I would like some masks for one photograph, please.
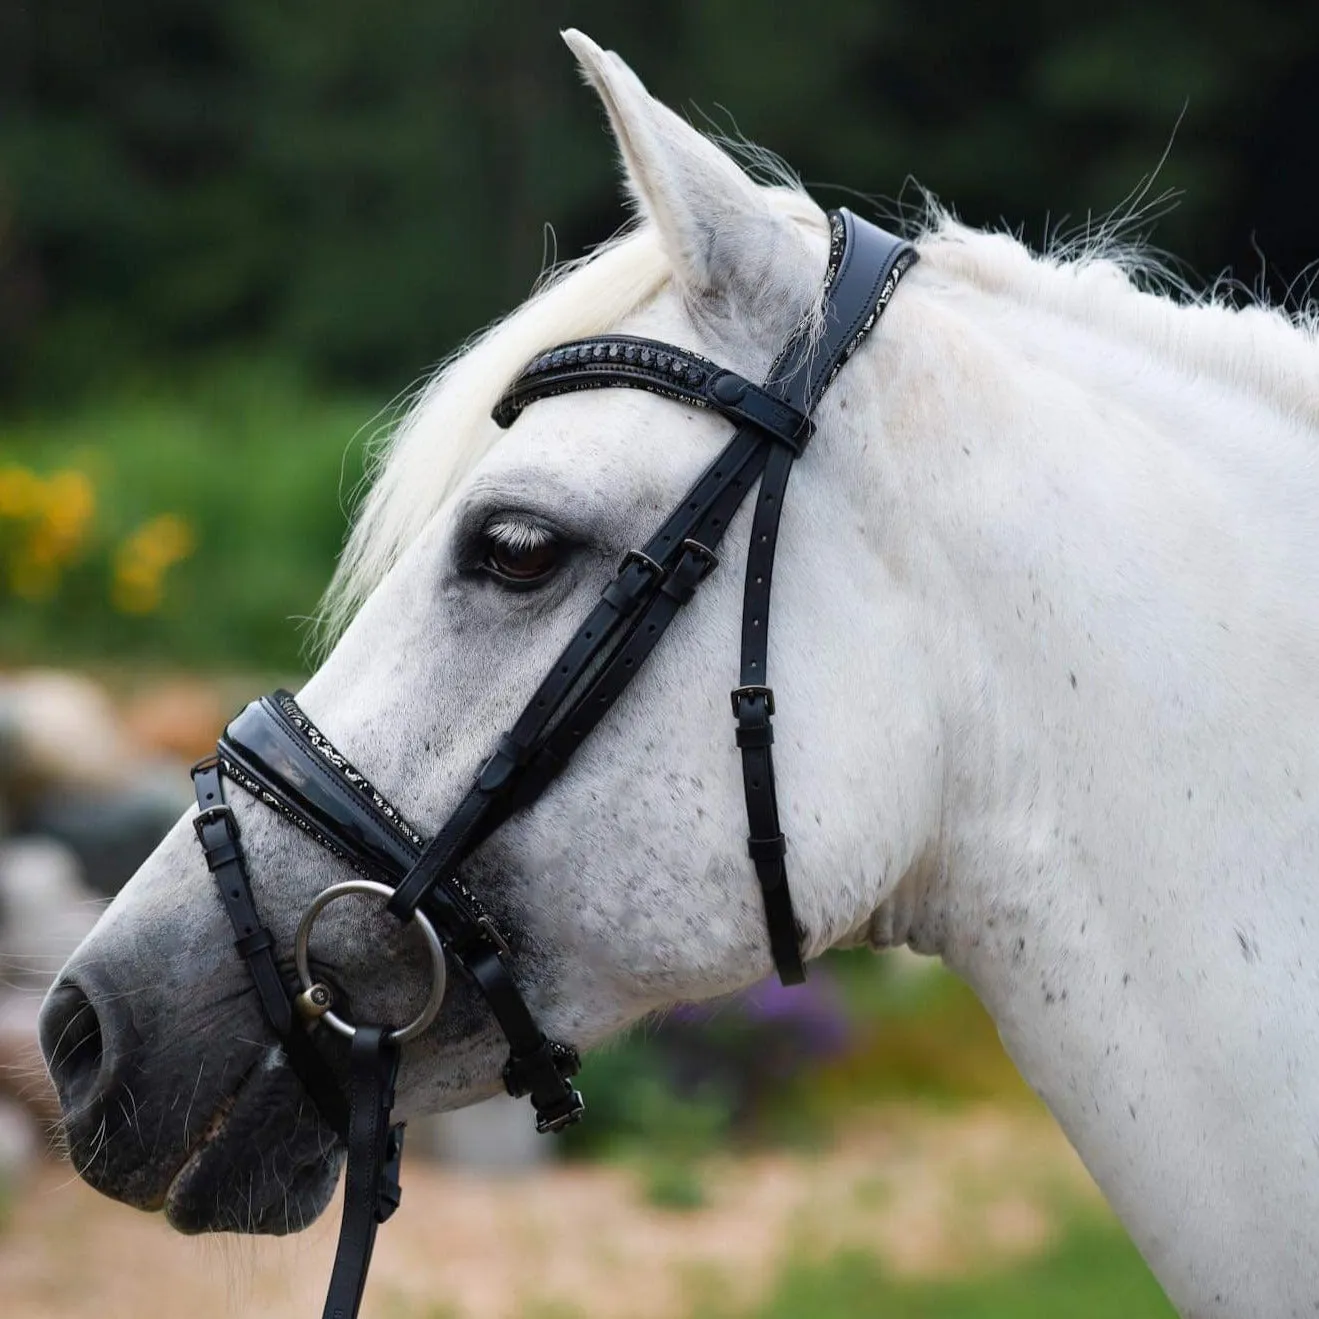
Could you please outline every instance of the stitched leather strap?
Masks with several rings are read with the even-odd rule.
[[[349,1081],[350,1105],[343,1211],[334,1264],[322,1319],[354,1319],[358,1314],[378,1228],[397,1208],[401,1197],[398,1175],[404,1129],[390,1126],[399,1053],[381,1027],[359,1026],[351,1042]]]
[[[635,387],[694,406],[713,409],[739,424],[748,421],[800,453],[815,428],[808,415],[782,398],[695,353],[659,341],[619,335],[605,335],[569,342],[534,359],[497,403],[492,418],[502,427],[510,426],[529,404],[540,399],[588,389],[611,387]]]
[[[397,886],[437,844],[423,845],[419,834],[307,717],[290,694],[281,691],[250,704],[232,720],[219,741],[219,762],[225,773],[367,877]],[[479,904],[454,874],[443,873],[425,894],[425,912],[441,935],[456,969],[478,985],[510,1045],[510,1070],[524,1080],[542,1130],[554,1130],[581,1115],[581,1095],[567,1083],[580,1064],[575,1051],[547,1040],[527,1009],[502,955],[509,946]],[[292,1028],[278,1027],[291,1049],[319,1057],[295,1020]],[[481,794],[469,794],[468,804],[483,806]],[[460,837],[463,827],[461,810],[457,813]]]
[[[726,509],[730,495],[740,504],[763,464],[765,436],[758,426],[744,425],[737,431],[644,546],[627,554],[601,598],[556,659],[510,731],[503,735],[478,772],[475,783],[396,891],[389,910],[405,919],[426,894],[456,870],[460,860],[518,807],[534,799],[519,783],[534,760],[540,765],[533,778],[543,786],[555,774],[544,749],[548,729],[564,716],[565,707],[612,648],[624,643],[640,614],[662,588],[690,540],[707,545],[711,531],[707,523],[715,506]]]
[[[348,1128],[348,1109],[336,1077],[295,1018],[292,1005],[293,992],[282,977],[275,954],[273,938],[257,914],[241,850],[237,823],[225,801],[222,779],[217,759],[212,759],[195,766],[192,773],[199,810],[193,824],[235,935],[235,947],[246,962],[264,1014],[282,1045],[291,1066],[315,1104],[323,1119],[342,1139]]]
[[[730,440],[644,547],[630,552],[525,709],[479,769],[474,784],[428,843],[330,743],[284,691],[254,703],[229,726],[214,759],[195,769],[199,809],[196,830],[265,1012],[304,1084],[349,1148],[344,1217],[325,1318],[351,1319],[357,1312],[378,1226],[396,1206],[402,1131],[388,1126],[399,1053],[383,1029],[358,1025],[350,1054],[350,1109],[297,1019],[267,931],[256,914],[235,823],[223,798],[221,770],[351,865],[396,887],[389,910],[406,920],[423,904],[456,964],[479,987],[510,1043],[504,1079],[510,1094],[530,1094],[541,1130],[557,1130],[582,1114],[582,1100],[567,1080],[579,1066],[575,1051],[544,1038],[505,965],[510,946],[457,876],[458,864],[508,816],[536,799],[635,676],[663,633],[717,563],[715,553],[738,507],[759,479],[745,587],[740,685],[732,694],[750,823],[748,850],[762,888],[771,952],[785,984],[804,978],[798,931],[787,882],[772,763],[774,694],[766,684],[770,588],[780,513],[791,468],[812,435],[811,414],[825,389],[876,321],[916,256],[914,249],[842,211],[832,214],[823,335],[816,340],[804,329],[791,338],[760,387],[692,353],[650,340],[611,335],[567,344],[538,357],[509,388],[493,414],[506,427],[533,401],[576,390],[614,386],[641,388],[728,416],[738,426]]]
[[[740,685],[731,696],[743,766],[744,792],[749,826],[748,848],[762,891],[772,955],[782,983],[791,984],[805,980],[798,927],[786,875],[786,842],[780,824],[772,753],[774,698],[767,679],[770,594],[781,510],[796,453],[786,446],[775,446],[768,455],[756,502],[747,559],[741,641]],[[765,388],[797,410],[812,412],[842,365],[861,343],[890,299],[899,279],[916,259],[914,247],[856,219],[845,209],[830,214],[831,238],[824,334],[817,344],[802,336],[792,339],[771,370]]]
[[[765,680],[769,592],[779,516],[791,466],[809,434],[809,412],[870,327],[915,256],[914,248],[842,212],[831,215],[827,318],[821,341],[800,332],[784,349],[763,389],[695,354],[653,341],[615,335],[576,341],[536,357],[506,392],[492,413],[499,424],[509,426],[532,401],[578,390],[620,386],[644,389],[698,406],[714,408],[742,423],[730,441],[643,549],[631,553],[509,732],[501,736],[475,783],[396,891],[390,910],[402,918],[458,868],[460,860],[515,811],[535,800],[624,690],[671,621],[711,568],[708,552],[698,566],[692,545],[712,552],[761,467],[765,471],[757,501],[744,602],[742,688]],[[766,702],[739,720],[750,833],[776,967],[786,984],[803,979],[798,934],[784,868]],[[749,742],[763,719],[765,728],[755,746]],[[775,839],[780,851],[772,858],[765,849]]]

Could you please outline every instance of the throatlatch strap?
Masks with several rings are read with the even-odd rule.
[[[399,1054],[385,1031],[378,1027],[358,1026],[350,1048],[350,1106],[343,1210],[335,1260],[322,1319],[356,1319],[379,1225],[386,1220],[400,1204],[399,1170],[403,1133],[402,1126],[389,1126]]]
[[[713,552],[755,475],[764,468],[754,516],[744,604],[741,685],[733,693],[749,823],[748,847],[761,886],[773,960],[784,984],[804,980],[799,932],[787,882],[772,763],[773,694],[766,684],[769,593],[780,512],[791,468],[814,429],[809,417],[834,376],[869,331],[916,255],[914,247],[842,211],[830,213],[830,250],[825,285],[825,326],[818,338],[804,328],[789,340],[761,388],[693,353],[656,341],[611,334],[564,344],[535,358],[507,390],[492,412],[497,423],[507,427],[534,401],[581,390],[617,386],[639,388],[729,416],[740,425],[734,437],[655,538],[627,557],[620,575],[637,566],[653,573],[624,597],[635,612],[626,618],[622,638],[610,651],[592,616],[483,771],[477,786],[507,794],[505,805],[472,822],[461,843],[473,848],[514,810],[533,802],[621,694],[672,619],[713,565]],[[400,906],[413,899],[413,887],[436,882],[414,871],[395,898]],[[461,851],[457,845],[444,855],[444,866],[456,865]],[[624,598],[617,578],[603,598]],[[686,522],[681,543],[672,536],[675,520]],[[577,685],[590,666],[593,677],[584,692]],[[693,569],[694,550],[704,556],[698,572]]]
[[[762,890],[772,954],[781,981],[787,985],[805,980],[799,934],[786,873],[786,840],[780,826],[772,753],[774,696],[767,677],[770,594],[780,516],[793,463],[798,454],[781,444],[770,451],[756,501],[746,567],[741,644],[740,684],[731,697],[743,767],[744,789],[749,826],[748,847]],[[797,410],[811,414],[838,371],[863,340],[890,299],[899,279],[916,259],[915,248],[870,225],[860,223],[845,209],[829,215],[831,237],[824,334],[818,344],[801,335],[792,339],[770,371],[765,388]]]

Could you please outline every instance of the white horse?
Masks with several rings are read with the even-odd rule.
[[[1313,1316],[1319,1304],[1319,352],[1312,332],[1273,312],[1192,305],[1139,291],[1107,260],[1037,258],[1013,240],[941,222],[919,240],[922,260],[824,402],[783,518],[772,650],[779,697],[777,762],[794,897],[809,955],[856,942],[937,954],[983,999],[1022,1073],[1050,1107],[1184,1316]],[[632,233],[564,274],[448,366],[397,434],[354,529],[331,599],[343,634],[299,698],[310,715],[421,828],[442,820],[627,548],[640,542],[729,433],[724,420],[637,391],[609,390],[542,401],[504,434],[488,419],[492,403],[530,356],[572,336],[617,329],[686,345],[759,380],[780,343],[817,305],[828,243],[823,214],[798,190],[757,187],[721,151],[648,95],[620,59],[573,32],[566,38],[606,108],[643,221]],[[514,974],[548,1035],[587,1048],[655,1009],[744,987],[771,970],[760,893],[744,851],[740,774],[727,701],[734,682],[746,508],[726,541],[726,563],[558,783],[479,852],[465,874],[496,914],[527,937]],[[188,1229],[294,1230],[326,1202],[337,1162],[269,1036],[186,818],[144,866],[71,961],[44,1021],[75,1156],[89,1182]],[[498,1089],[503,1043],[478,998],[458,985],[429,1036],[404,1050],[399,1106],[415,1113],[467,1104]],[[348,872],[281,819],[233,792],[258,901],[283,948],[313,893]],[[360,1020],[404,1020],[422,991],[424,965],[387,916],[324,924]]]

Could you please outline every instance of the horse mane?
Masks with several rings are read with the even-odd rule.
[[[1009,233],[970,229],[937,207],[931,211],[920,240],[923,261],[949,277],[986,294],[1067,319],[1122,342],[1142,346],[1153,359],[1182,374],[1214,381],[1257,397],[1268,406],[1313,428],[1319,426],[1319,306],[1311,304],[1292,314],[1254,299],[1245,307],[1234,305],[1230,296],[1244,292],[1236,281],[1223,278],[1201,292],[1162,261],[1101,224],[1095,233],[1053,245],[1041,256]]]
[[[318,649],[332,644],[376,585],[501,435],[489,414],[501,390],[533,356],[560,341],[606,332],[661,292],[673,274],[654,227],[640,222],[582,258],[547,270],[530,300],[459,349],[439,368],[371,456],[363,496],[315,624]],[[1319,313],[1313,308],[1295,315],[1259,304],[1240,309],[1227,304],[1225,280],[1199,295],[1156,259],[1121,238],[1119,224],[1102,224],[1078,240],[1055,244],[1041,256],[1012,234],[968,228],[928,197],[919,219],[898,222],[918,244],[926,266],[993,296],[1059,315],[1136,344],[1181,372],[1213,379],[1252,393],[1311,427],[1319,425]],[[743,142],[723,143],[751,163],[774,207],[805,228],[823,230],[824,213],[776,158]]]

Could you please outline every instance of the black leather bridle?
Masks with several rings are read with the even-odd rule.
[[[770,588],[781,508],[791,469],[813,436],[813,412],[827,387],[883,312],[902,276],[918,258],[914,247],[843,210],[832,212],[822,330],[803,326],[791,336],[760,386],[693,353],[653,340],[610,334],[564,344],[533,359],[498,401],[492,417],[506,428],[534,401],[585,389],[630,386],[723,414],[737,426],[727,444],[643,547],[630,551],[513,726],[504,733],[445,823],[427,842],[281,691],[252,703],[228,725],[212,757],[193,769],[199,812],[193,822],[267,1019],[323,1118],[348,1147],[344,1215],[324,1319],[346,1319],[357,1314],[376,1230],[398,1204],[402,1127],[389,1124],[400,1045],[425,1030],[441,1007],[447,960],[480,990],[510,1045],[502,1077],[510,1095],[530,1095],[540,1132],[556,1131],[580,1119],[584,1102],[568,1080],[580,1066],[576,1051],[543,1035],[510,974],[515,949],[459,878],[459,866],[499,825],[540,796],[631,681],[674,618],[717,564],[716,552],[735,513],[757,483],[744,597],[739,685],[730,693],[749,821],[748,851],[761,885],[773,963],[785,985],[805,979],[798,929],[787,880],[772,761],[774,698],[767,673]],[[434,974],[429,1002],[417,1020],[402,1029],[350,1024],[335,1013],[333,991],[312,977],[308,947],[313,921],[327,903],[351,892],[379,893],[400,922],[418,922],[430,946]],[[287,818],[361,876],[321,892],[300,923],[294,950],[299,982],[292,985],[256,909],[233,814],[223,798],[226,777]],[[311,1038],[318,1022],[351,1037],[347,1093]]]

